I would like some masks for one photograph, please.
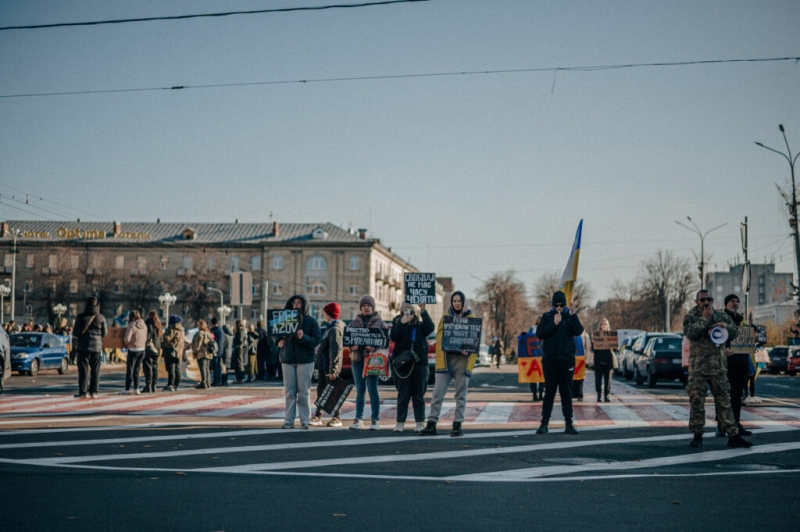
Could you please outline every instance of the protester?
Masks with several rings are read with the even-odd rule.
[[[321,396],[327,385],[338,379],[341,371],[343,352],[343,340],[345,325],[339,318],[341,309],[339,303],[332,302],[323,307],[323,319],[327,322],[327,327],[322,337],[316,357],[316,366],[318,371],[317,398]],[[311,426],[322,426],[322,410],[318,405],[315,414],[310,421]],[[330,427],[341,427],[340,410],[332,412],[332,419],[326,424]]]
[[[205,320],[201,319],[197,321],[198,330],[192,340],[192,351],[197,362],[200,374],[200,383],[195,386],[196,389],[207,389],[211,387],[210,376],[210,363],[214,356],[217,346],[216,342],[213,337]]]
[[[450,436],[459,437],[463,435],[462,425],[466,408],[469,380],[477,358],[477,353],[470,353],[466,351],[443,351],[442,346],[444,316],[439,320],[436,339],[436,346],[435,381],[430,411],[426,427],[421,431],[421,435],[437,435],[436,428],[444,398],[451,381],[455,379],[455,403],[454,420]],[[452,317],[471,318],[476,317],[468,305],[465,295],[460,291],[455,291],[451,296],[449,308],[445,315]]]
[[[610,397],[611,377],[613,369],[613,360],[614,354],[611,350],[605,349],[598,350],[594,349],[594,343],[592,347],[594,354],[595,387],[597,395],[597,402],[601,402],[601,394],[606,402],[610,402]],[[604,318],[598,323],[597,331],[611,331],[608,319]]]
[[[560,394],[562,410],[565,421],[565,434],[579,434],[573,423],[572,394],[572,382],[574,373],[576,345],[575,339],[583,333],[584,329],[575,311],[567,306],[566,294],[557,290],[552,297],[552,309],[542,316],[536,330],[537,337],[542,340],[543,357],[542,362],[545,381],[545,395],[543,404],[541,425],[537,430],[537,434],[548,434],[549,424],[557,390]]]
[[[736,426],[737,425],[739,434],[743,436],[750,436],[752,432],[744,428],[741,423],[741,412],[743,395],[747,387],[748,375],[751,363],[749,354],[745,352],[736,353],[730,349],[730,339],[726,342],[725,353],[727,360],[727,374],[730,385],[731,406]],[[738,313],[740,302],[739,297],[735,294],[731,294],[725,297],[725,312],[737,327],[744,325],[744,316]]]
[[[240,384],[244,382],[245,368],[248,361],[248,354],[250,346],[249,336],[245,327],[245,323],[241,320],[237,320],[235,324],[235,330],[233,340],[231,364],[235,372],[236,378],[235,383]]]
[[[145,382],[143,393],[156,393],[158,374],[158,360],[161,354],[161,348],[163,332],[161,323],[155,311],[150,311],[145,322],[147,329],[147,337],[143,367]]]
[[[369,355],[377,351],[375,347],[369,346],[355,346],[350,349],[351,366],[356,389],[356,405],[355,420],[350,429],[357,429],[366,428],[363,419],[365,404],[365,394],[369,392],[371,412],[371,423],[369,429],[374,430],[379,430],[380,400],[378,390],[378,376],[374,375],[363,376],[365,360]],[[350,323],[349,327],[372,328],[387,329],[386,325],[375,310],[375,299],[368,295],[360,297],[359,304],[360,314]]]
[[[277,348],[266,330],[264,321],[257,321],[258,338],[257,347],[257,361],[259,373],[257,380],[267,381],[272,379],[275,375],[270,373],[270,359],[272,358],[273,350],[276,350]]]
[[[310,420],[309,392],[311,385],[315,356],[315,349],[321,339],[321,333],[318,323],[311,315],[308,300],[303,295],[294,295],[287,301],[285,309],[294,309],[299,311],[299,322],[297,331],[289,337],[281,338],[277,343],[281,350],[280,357],[283,373],[286,411],[282,428],[287,429],[293,428],[296,416],[298,413],[302,429],[308,429]]]
[[[248,342],[247,361],[245,369],[245,373],[247,376],[247,382],[252,382],[256,380],[257,370],[257,355],[258,333],[257,333],[254,325],[251,323],[247,325]]]
[[[223,331],[219,324],[217,317],[212,317],[209,330],[217,343],[218,346],[215,357],[210,361],[210,366],[212,374],[211,386],[219,386],[222,384],[223,364],[223,359],[225,352],[225,339]]]
[[[139,373],[144,357],[147,340],[147,328],[140,314],[136,309],[129,312],[128,323],[124,337],[124,344],[127,349],[125,388],[120,394],[127,395],[131,393],[131,385],[133,385],[133,393],[139,396]]]
[[[79,379],[79,392],[74,397],[83,398],[87,397],[96,399],[99,392],[99,381],[100,363],[102,348],[102,340],[107,333],[107,326],[104,317],[99,310],[99,304],[96,297],[89,297],[85,309],[76,319],[75,335],[72,340],[77,352],[78,373]],[[6,357],[10,362],[10,352]]]
[[[505,353],[505,348],[504,343],[501,337],[495,335],[492,348],[492,358],[490,363],[490,367],[495,365],[498,369],[501,365],[501,361]]]
[[[728,436],[728,447],[745,448],[753,445],[741,437],[733,416],[730,399],[730,386],[727,375],[724,347],[715,343],[710,336],[711,330],[718,327],[726,330],[729,340],[735,339],[738,334],[738,328],[726,313],[713,309],[713,299],[707,290],[699,290],[696,296],[695,305],[684,317],[683,328],[685,336],[690,340],[689,371],[688,383],[686,388],[690,399],[690,409],[689,430],[694,433],[694,438],[690,443],[690,447],[702,447],[705,421],[705,399],[709,386],[714,397],[717,414],[722,429]]]
[[[224,351],[220,351],[221,355],[220,357],[221,377],[221,382],[222,386],[227,386],[229,381],[230,372],[232,371],[233,345],[234,332],[226,322],[222,327]]]
[[[428,347],[427,336],[434,331],[435,326],[423,302],[418,305],[403,303],[400,310],[400,315],[394,318],[390,336],[394,344],[393,357],[407,351],[413,351],[417,359],[412,368],[403,376],[398,370],[394,372],[395,385],[398,391],[395,432],[402,432],[407,418],[409,399],[413,405],[414,418],[416,423],[414,431],[418,433],[423,430],[425,423],[425,396],[429,374],[428,361]]]
[[[168,327],[164,334],[162,342],[162,353],[164,358],[168,381],[164,391],[174,392],[178,390],[180,382],[181,374],[180,364],[184,351],[184,342],[185,336],[180,316],[176,315],[171,315],[168,320]]]

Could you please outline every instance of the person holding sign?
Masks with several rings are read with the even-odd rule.
[[[560,392],[562,411],[565,421],[565,434],[578,434],[573,423],[572,394],[572,385],[575,363],[576,339],[585,331],[575,311],[567,306],[566,294],[557,290],[552,297],[552,309],[542,316],[536,330],[536,336],[542,340],[543,357],[542,362],[545,381],[545,395],[543,403],[541,426],[537,429],[537,434],[548,434],[548,427],[555,399],[556,391]]]
[[[430,412],[426,427],[421,431],[421,435],[437,435],[436,427],[444,398],[451,381],[455,379],[455,399],[456,403],[453,426],[450,436],[459,437],[463,435],[462,425],[467,401],[467,395],[469,380],[477,358],[477,353],[464,350],[460,351],[444,351],[442,347],[444,320],[444,315],[438,325],[436,343],[435,381]],[[451,304],[445,315],[452,317],[467,318],[475,318],[474,313],[469,309],[465,295],[460,291],[455,291],[451,296]]]
[[[597,395],[597,402],[601,402],[601,392],[603,392],[605,402],[610,402],[611,373],[613,370],[613,361],[614,353],[609,349],[595,349],[594,341],[592,343],[592,349],[594,353],[595,386]],[[598,333],[606,332],[611,330],[609,322],[606,318],[602,318],[599,323],[597,329]]]
[[[355,430],[365,427],[363,419],[365,404],[365,393],[369,392],[371,411],[371,430],[379,430],[379,423],[380,401],[378,390],[378,376],[374,375],[364,376],[365,359],[378,350],[372,346],[353,346],[350,350],[350,355],[352,371],[356,388],[356,407],[355,420],[350,428]],[[388,329],[386,325],[375,310],[375,299],[368,295],[363,295],[359,301],[360,314],[350,323],[349,327],[370,328]]]
[[[317,398],[321,396],[328,384],[336,380],[339,376],[342,366],[343,340],[345,325],[343,321],[339,320],[340,312],[340,305],[334,301],[323,307],[323,319],[327,322],[327,327],[320,344],[316,357],[316,364],[318,371]],[[332,419],[326,424],[330,427],[342,427],[339,410],[332,412]],[[316,426],[322,426],[322,410],[318,404],[315,414],[311,419],[310,424]]]
[[[402,432],[407,418],[409,399],[412,403],[416,425],[414,431],[418,433],[423,430],[425,419],[425,402],[424,398],[427,388],[427,382],[429,374],[428,361],[428,347],[427,336],[434,331],[435,326],[422,302],[419,306],[409,303],[403,303],[400,310],[400,315],[394,319],[390,335],[395,343],[393,357],[412,350],[416,359],[405,378],[395,372],[395,381],[398,393],[395,432]]]
[[[739,435],[748,436],[753,432],[744,428],[740,421],[742,399],[747,383],[750,366],[749,354],[745,352],[734,352],[731,348],[731,341],[727,340],[725,350],[725,354],[727,358],[727,373],[730,386],[731,405],[735,422],[739,430]],[[745,323],[744,316],[738,313],[740,302],[739,297],[735,294],[731,294],[725,297],[725,312],[731,319],[737,327],[742,327]]]
[[[287,302],[285,308],[299,311],[299,323],[296,331],[290,335],[279,339],[276,343],[281,350],[280,357],[284,379],[285,405],[286,409],[284,421],[281,428],[290,429],[294,427],[295,418],[299,411],[301,429],[309,429],[310,415],[309,393],[315,358],[315,349],[321,339],[321,333],[318,323],[311,315],[308,300],[303,295],[294,295]]]

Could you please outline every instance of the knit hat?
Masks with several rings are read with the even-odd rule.
[[[373,308],[373,312],[375,310],[376,306],[375,301],[373,297],[367,294],[367,295],[362,296],[359,301],[359,309],[365,304],[369,305]]]
[[[323,311],[334,320],[338,319],[340,315],[340,305],[335,302],[331,302],[323,307]]]
[[[724,300],[724,305],[727,306],[727,305],[731,300],[736,299],[738,302],[739,300],[739,296],[735,294],[731,294],[727,296],[726,296]]]
[[[555,306],[560,303],[561,304],[565,306],[567,305],[567,299],[565,294],[561,291],[557,291],[553,294],[552,299],[552,305]]]
[[[170,315],[168,321],[169,325],[179,324],[182,321],[180,316],[176,315]]]

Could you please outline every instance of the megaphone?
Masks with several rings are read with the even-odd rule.
[[[713,328],[709,331],[709,335],[711,339],[716,345],[720,345],[724,344],[727,340],[729,336],[727,329],[723,327],[718,326]]]

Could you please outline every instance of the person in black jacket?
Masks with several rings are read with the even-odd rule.
[[[96,398],[99,392],[99,373],[101,364],[102,340],[107,333],[107,327],[104,317],[99,311],[99,304],[96,297],[90,297],[87,301],[85,309],[76,319],[73,334],[73,341],[77,348],[78,355],[77,359],[79,374],[79,393],[74,397],[83,398]]]
[[[745,436],[752,435],[751,431],[744,428],[740,420],[743,394],[747,384],[749,369],[749,353],[734,353],[730,347],[730,341],[726,341],[725,354],[727,358],[727,372],[730,388],[731,405],[735,423],[739,430],[739,435]],[[737,327],[741,327],[745,321],[744,316],[738,313],[740,302],[739,297],[735,294],[731,294],[725,297],[725,311]],[[718,423],[717,432],[722,432]]]
[[[536,330],[536,336],[542,340],[543,358],[542,362],[546,386],[542,414],[542,421],[537,433],[546,435],[557,389],[560,393],[563,415],[566,423],[565,434],[578,434],[573,423],[572,394],[572,382],[575,364],[575,355],[576,349],[575,338],[583,333],[584,329],[576,313],[567,306],[566,294],[558,290],[552,297],[553,308],[542,316]]]
[[[281,350],[280,357],[283,371],[286,411],[282,428],[288,429],[293,427],[298,410],[302,429],[309,429],[310,413],[309,394],[315,359],[315,349],[321,339],[321,330],[315,318],[311,315],[308,300],[302,295],[294,295],[287,301],[285,309],[299,310],[299,323],[297,331],[289,336],[279,339],[276,343]]]
[[[393,356],[412,350],[417,355],[417,360],[412,369],[404,371],[393,370],[398,395],[396,413],[396,425],[393,432],[402,432],[407,418],[409,399],[412,403],[416,425],[414,431],[418,433],[425,427],[425,396],[429,374],[428,359],[428,347],[427,336],[435,330],[435,325],[425,309],[425,304],[421,302],[418,306],[408,303],[403,303],[400,310],[400,315],[394,318],[390,336],[391,340],[395,342]]]

